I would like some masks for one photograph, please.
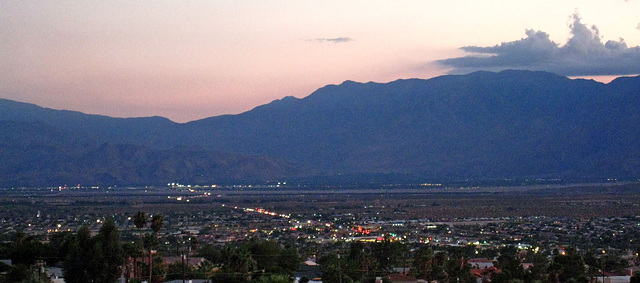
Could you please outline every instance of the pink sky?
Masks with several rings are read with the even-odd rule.
[[[565,1],[462,1],[0,1],[0,97],[57,109],[66,109],[119,117],[164,116],[180,123],[217,115],[241,113],[259,105],[290,95],[300,98],[327,84],[338,84],[345,80],[386,82],[404,78],[430,78],[448,73],[451,69],[434,61],[467,55],[458,48],[466,46],[491,46],[524,38],[527,29],[546,32],[553,42],[564,45],[570,37],[571,16],[578,10],[583,24],[596,26],[603,43],[623,39],[630,50],[640,44],[640,1]]]

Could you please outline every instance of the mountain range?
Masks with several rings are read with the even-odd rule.
[[[204,184],[224,182],[258,182],[313,177],[393,175],[415,180],[518,178],[552,178],[580,180],[606,178],[640,178],[640,77],[620,77],[606,84],[591,80],[571,79],[550,73],[508,70],[499,73],[477,72],[465,75],[447,75],[426,80],[418,79],[399,80],[387,83],[361,83],[346,81],[338,85],[328,85],[303,98],[285,97],[240,114],[216,116],[186,123],[175,123],[163,117],[118,118],[45,108],[0,98],[0,186],[32,186],[74,184],[117,185],[164,184],[171,182]]]

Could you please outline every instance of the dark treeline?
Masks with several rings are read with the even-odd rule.
[[[286,244],[256,239],[232,243],[221,246],[208,243],[200,246],[195,237],[181,242],[173,252],[159,249],[159,243],[167,241],[168,237],[157,234],[163,227],[163,217],[157,214],[149,220],[143,212],[135,215],[135,226],[139,228],[148,226],[152,229],[145,234],[140,230],[139,237],[124,242],[113,219],[106,219],[94,236],[87,226],[82,226],[75,232],[60,232],[52,234],[47,242],[21,232],[15,234],[13,240],[0,245],[0,258],[12,259],[12,267],[0,263],[0,282],[49,282],[39,266],[56,266],[63,267],[65,282],[114,282],[123,275],[130,282],[140,282],[146,280],[157,282],[180,279],[209,279],[213,282],[284,282],[292,282],[293,274],[300,268],[301,258],[309,256],[317,256],[323,282],[358,282],[365,283],[374,282],[378,276],[389,283],[389,274],[405,271],[407,275],[428,281],[447,282],[476,282],[479,277],[485,282],[521,282],[525,283],[542,282],[592,282],[604,273],[619,272],[628,266],[628,262],[613,252],[605,253],[568,247],[546,250],[520,249],[514,246],[506,246],[496,249],[482,249],[473,245],[457,247],[407,243],[386,238],[376,242],[337,242],[327,245],[295,243]],[[476,270],[469,261],[473,258],[491,258],[495,268]],[[187,263],[190,255],[205,258],[200,263],[192,265]],[[168,263],[165,259],[178,255],[184,260]],[[640,276],[633,276],[631,282],[640,282]],[[301,283],[310,280],[303,276]]]
[[[7,273],[3,279],[7,282],[49,282],[48,278],[43,274],[41,266],[61,266],[64,271],[65,281],[70,283],[81,282],[115,282],[120,276],[120,269],[123,263],[123,251],[119,232],[113,220],[107,219],[94,237],[87,226],[80,227],[77,233],[67,232],[54,233],[47,244],[36,237],[27,235],[21,231],[17,233],[13,242],[2,245],[0,249],[0,257],[11,259],[13,266],[3,266],[3,271]]]
[[[214,282],[289,282],[301,261],[297,248],[292,245],[282,245],[273,241],[254,240],[218,246],[207,244],[199,247],[196,237],[174,245],[177,249],[162,250],[159,243],[168,239],[159,236],[158,232],[163,226],[163,217],[157,213],[148,221],[146,214],[139,212],[134,217],[135,227],[142,228],[148,224],[152,231],[146,234],[139,232],[140,237],[133,241],[123,241],[114,221],[110,219],[106,219],[98,232],[94,236],[87,226],[82,226],[75,232],[58,232],[51,235],[48,241],[20,232],[16,233],[12,241],[0,245],[0,259],[11,259],[13,265],[0,264],[0,282],[51,282],[43,272],[42,266],[57,266],[62,268],[66,282],[72,283],[89,282],[101,283],[114,282],[122,276],[129,282],[135,283],[144,281],[157,282],[180,279],[210,279]],[[204,257],[203,261],[194,266],[187,263],[190,256]],[[178,256],[185,260],[170,263],[166,263],[166,258]]]
[[[607,273],[621,272],[624,268],[628,267],[628,263],[617,254],[602,254],[591,250],[579,251],[572,247],[568,247],[536,252],[530,249],[520,249],[514,246],[507,246],[497,249],[480,249],[472,245],[460,247],[446,247],[417,244],[413,245],[387,239],[383,241],[371,243],[355,242],[348,244],[338,244],[332,251],[327,253],[319,259],[323,282],[373,282],[377,276],[389,283],[387,275],[396,272],[403,272],[418,279],[423,279],[429,282],[477,282],[478,278],[485,282],[521,282],[525,283],[542,282],[594,282],[597,277]],[[475,268],[468,262],[471,258],[483,258],[493,259],[494,268],[471,270]],[[640,282],[640,276],[633,276],[631,282]],[[524,268],[523,263],[527,263],[528,268]]]

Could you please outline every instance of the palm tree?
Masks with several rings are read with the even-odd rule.
[[[138,227],[140,239],[140,245],[142,252],[142,256],[144,256],[144,251],[143,236],[141,231],[144,226],[145,226],[147,221],[147,217],[145,213],[141,211],[139,211],[134,214],[134,224],[137,229]],[[137,262],[137,258],[134,257],[134,277],[136,276]]]
[[[153,230],[154,238],[157,238],[157,234],[159,231],[163,226],[163,216],[159,214],[155,214],[152,216],[151,223],[151,229]],[[149,276],[150,282],[154,282],[152,280],[152,275],[153,263],[151,246],[150,244],[149,251]]]
[[[151,229],[153,230],[154,234],[157,234],[160,229],[162,229],[163,225],[163,216],[159,214],[156,214],[152,216],[151,225]]]
[[[132,243],[127,242],[122,245],[123,253],[126,263],[124,267],[125,271],[125,282],[129,282],[129,278],[135,278],[136,261],[137,257],[142,256],[139,247]],[[133,264],[131,261],[133,258]]]
[[[559,278],[560,272],[561,274],[562,267],[558,262],[554,261],[553,261],[549,264],[548,269],[548,276],[549,282],[556,283],[560,282]]]
[[[139,211],[134,214],[134,226],[140,230],[144,227],[147,221],[147,217],[145,213],[141,211]]]

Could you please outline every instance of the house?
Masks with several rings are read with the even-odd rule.
[[[51,279],[51,282],[56,283],[64,283],[65,281],[63,277],[63,272],[62,268],[56,267],[47,267],[45,270],[45,271],[50,279]]]
[[[309,259],[303,263],[301,263],[298,269],[295,273],[295,277],[300,278],[302,277],[306,277],[310,279],[315,278],[321,278],[321,274],[320,267],[316,262],[310,259]]]
[[[492,266],[487,268],[481,269],[473,269],[472,268],[471,273],[477,280],[477,282],[490,282],[492,275],[496,273],[500,273],[502,271],[501,270],[495,267]]]
[[[187,283],[207,283],[211,282],[210,280],[206,279],[190,279],[185,281]],[[166,283],[182,283],[183,281],[184,280],[179,279],[181,280],[174,280],[163,282]]]
[[[468,262],[471,266],[472,268],[477,269],[484,269],[495,266],[493,264],[493,260],[486,258],[472,258],[474,259],[469,259]]]
[[[602,277],[598,277],[596,282],[605,283],[629,283],[630,281],[630,276],[611,276],[607,277],[604,277],[604,282]]]
[[[417,281],[416,277],[406,275],[399,273],[395,273],[387,276],[391,282],[396,283],[417,283]]]
[[[185,257],[185,264],[187,264],[191,266],[197,266],[205,260],[203,257],[189,257],[188,260]],[[176,263],[182,263],[182,257],[178,256],[174,256],[172,257],[165,257],[164,260],[165,265],[170,265]]]

